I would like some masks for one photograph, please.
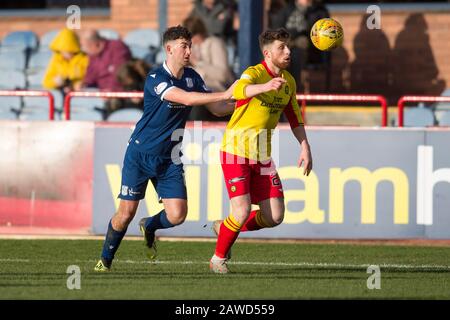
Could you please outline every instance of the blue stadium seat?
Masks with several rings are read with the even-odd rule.
[[[49,119],[49,110],[47,106],[47,108],[37,107],[27,107],[25,106],[22,110],[19,116],[19,119],[25,121],[48,121]]]
[[[34,32],[30,31],[15,31],[10,33],[5,36],[2,42],[1,51],[5,52],[6,51],[23,51],[27,50],[33,51],[37,49],[39,41],[37,36]]]
[[[159,49],[161,41],[160,35],[158,31],[151,29],[135,29],[126,34],[123,40],[127,45],[130,49],[133,57],[141,59],[145,59],[148,55],[154,57]],[[155,61],[147,61],[152,63]]]
[[[142,47],[147,48],[159,48],[161,41],[159,32],[157,30],[149,29],[136,29],[127,33],[124,38],[124,42],[129,46],[133,45]]]
[[[120,35],[116,30],[105,28],[101,29],[99,29],[98,32],[102,38],[108,39],[111,40],[116,40],[120,39]]]
[[[42,70],[46,70],[49,63],[51,59],[53,53],[50,51],[38,51],[34,53],[30,56],[30,57],[27,69],[27,74],[31,74],[36,73]]]
[[[438,102],[434,104],[433,107],[436,110],[450,110],[450,102]],[[446,97],[450,97],[450,88],[446,88],[441,94],[441,96]]]
[[[128,45],[129,48],[131,52],[132,57],[135,58],[140,59],[144,59],[149,55],[151,54],[151,51],[148,49],[140,46],[132,45]]]
[[[420,107],[405,108],[404,115],[404,127],[424,127],[431,126],[435,125],[435,120],[433,112],[431,109],[425,107],[419,106]]]
[[[46,97],[23,97],[24,105],[27,108],[37,108],[48,109],[49,107],[49,99]],[[57,112],[61,112],[63,105],[63,96],[60,90],[50,90],[52,94],[54,97],[55,108]],[[34,89],[42,90],[42,88],[36,88]]]
[[[107,121],[112,122],[136,122],[142,117],[143,111],[139,109],[131,108],[125,108],[127,109],[122,109],[115,111],[108,116]]]
[[[17,120],[17,114],[9,110],[1,110],[0,108],[0,121],[3,120]]]
[[[90,97],[73,97],[71,100],[71,106],[76,108],[89,109],[103,109],[106,102],[102,99],[104,98]]]
[[[26,87],[26,81],[25,76],[22,72],[11,70],[0,70],[0,88],[5,89],[25,89]]]
[[[159,65],[162,65],[164,62],[166,58],[166,54],[164,50],[163,49],[159,51],[158,52],[156,56],[155,63]]]
[[[439,125],[442,126],[450,126],[450,110],[446,111],[444,111],[439,120]]]
[[[0,51],[0,69],[7,70],[25,70],[26,64],[26,58],[25,53],[21,51],[17,52],[6,52]]]
[[[94,109],[90,109],[81,107],[82,108],[76,107],[72,107],[71,110],[71,120],[76,121],[103,121],[103,114],[99,111]]]
[[[45,76],[46,70],[47,69],[41,69],[37,70],[33,73],[27,75],[27,80],[29,90],[30,89],[42,89],[42,83]]]
[[[48,32],[47,32],[40,37],[40,40],[39,51],[50,51],[49,45],[61,30],[52,30]]]
[[[22,101],[21,97],[13,96],[0,96],[0,119],[7,120],[13,120],[17,119],[18,114],[19,114],[22,107]]]

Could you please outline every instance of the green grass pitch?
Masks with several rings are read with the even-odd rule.
[[[215,242],[180,242],[158,241],[159,255],[157,263],[151,263],[145,259],[143,242],[124,239],[118,252],[111,272],[102,274],[94,273],[93,268],[101,252],[102,240],[0,240],[0,299],[199,299],[345,299],[349,298],[376,299],[450,299],[450,247],[422,247],[412,246],[287,243],[260,243],[238,242],[233,249],[233,258],[230,267],[232,274],[218,275],[209,272],[208,261],[214,250]],[[81,271],[81,290],[68,290],[66,281],[70,275],[66,272],[69,265],[78,265]],[[372,275],[367,273],[367,265],[379,265],[381,272],[381,288],[369,290],[367,286],[367,279]]]

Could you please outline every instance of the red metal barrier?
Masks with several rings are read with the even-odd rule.
[[[65,97],[64,104],[64,116],[65,120],[70,120],[70,111],[71,113],[70,104],[72,97],[89,97],[110,98],[143,98],[144,94],[142,91],[130,92],[119,92],[97,91],[99,92],[91,91],[85,91],[87,92],[79,91],[73,91],[68,93]]]
[[[381,127],[387,127],[388,117],[387,102],[386,98],[380,95],[359,95],[337,94],[297,94],[296,96],[297,100],[301,100],[303,108],[302,107],[302,112],[304,115],[306,106],[306,101],[323,101],[346,102],[378,102],[382,109],[382,120]]]
[[[54,120],[55,107],[54,104],[54,98],[53,94],[49,91],[37,90],[0,90],[0,96],[12,96],[43,97],[48,97],[49,101],[49,120]]]
[[[403,127],[404,123],[404,106],[406,102],[450,102],[450,97],[436,96],[402,96],[398,101],[397,105],[398,107],[398,125],[399,127]]]

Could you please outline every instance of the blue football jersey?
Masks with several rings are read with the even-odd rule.
[[[142,118],[138,121],[129,141],[129,145],[141,152],[170,159],[172,150],[182,140],[178,136],[174,139],[171,139],[173,132],[178,129],[183,131],[192,108],[188,106],[167,101],[164,98],[165,94],[175,87],[182,89],[189,92],[193,91],[198,92],[210,92],[200,75],[193,69],[188,67],[184,68],[184,72],[182,78],[178,79],[173,76],[165,63],[156,69],[151,71],[147,77],[144,90],[144,112]]]

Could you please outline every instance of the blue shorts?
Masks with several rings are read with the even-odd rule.
[[[134,150],[130,145],[125,154],[124,163],[122,171],[122,178],[121,189],[118,197],[121,199],[137,201],[145,198],[146,187],[150,179],[160,199],[173,198],[187,199],[187,194],[185,182],[183,164],[174,164],[171,159],[163,158],[157,156],[151,155]]]

